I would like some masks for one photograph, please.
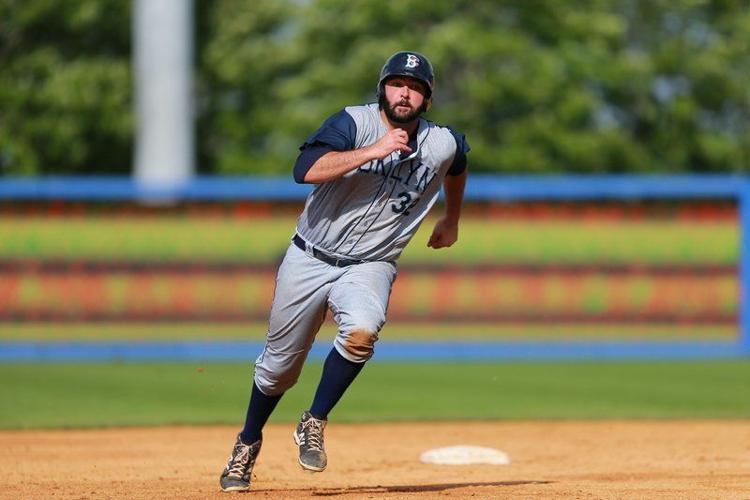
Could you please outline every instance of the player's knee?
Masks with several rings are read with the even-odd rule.
[[[282,394],[296,384],[301,372],[304,357],[275,352],[266,348],[256,362],[254,373],[254,380],[259,389],[265,394],[271,396]]]
[[[356,362],[364,362],[368,360],[372,357],[374,350],[374,345],[378,338],[378,333],[376,328],[356,328],[346,332],[342,332],[336,337],[336,342],[342,355],[351,361]]]
[[[254,382],[263,394],[270,396],[276,396],[282,394],[295,385],[298,379],[298,375],[286,373],[259,373],[257,370],[254,377]]]

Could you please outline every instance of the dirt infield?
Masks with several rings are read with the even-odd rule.
[[[340,497],[345,498],[555,498],[673,498],[750,499],[750,421],[606,421],[576,422],[545,421],[535,422],[409,423],[367,425],[331,424],[327,430],[328,470],[318,475],[301,471],[296,462],[296,452],[291,436],[293,425],[271,425],[266,429],[264,447],[255,470],[251,497],[278,498]],[[179,427],[52,431],[0,431],[0,498],[104,499],[109,498],[237,498],[218,491],[218,475],[229,453],[236,429],[227,427]],[[499,448],[510,455],[511,465],[451,466],[423,465],[418,460],[420,453],[432,447],[469,444]]]

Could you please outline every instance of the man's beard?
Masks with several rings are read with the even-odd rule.
[[[404,124],[409,123],[417,119],[422,113],[426,111],[426,103],[416,109],[412,110],[406,114],[402,115],[396,114],[395,108],[401,104],[397,103],[393,106],[390,105],[385,96],[384,93],[381,93],[378,101],[380,108],[384,110],[384,112],[389,120],[394,123]]]

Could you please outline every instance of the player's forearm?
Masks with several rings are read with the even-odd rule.
[[[453,223],[457,224],[460,217],[461,209],[467,176],[467,172],[465,169],[464,172],[456,176],[447,175],[444,181],[445,203],[445,219]]]
[[[374,149],[370,146],[359,149],[339,152],[335,151],[328,152],[316,161],[308,171],[304,178],[304,182],[317,184],[330,181],[338,178],[372,160],[377,158]]]

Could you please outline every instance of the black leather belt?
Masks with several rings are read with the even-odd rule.
[[[336,267],[346,267],[351,265],[363,263],[367,261],[338,258],[327,254],[312,246],[312,255],[319,260]],[[306,251],[306,242],[296,233],[293,238],[293,243],[299,248],[304,251]]]

